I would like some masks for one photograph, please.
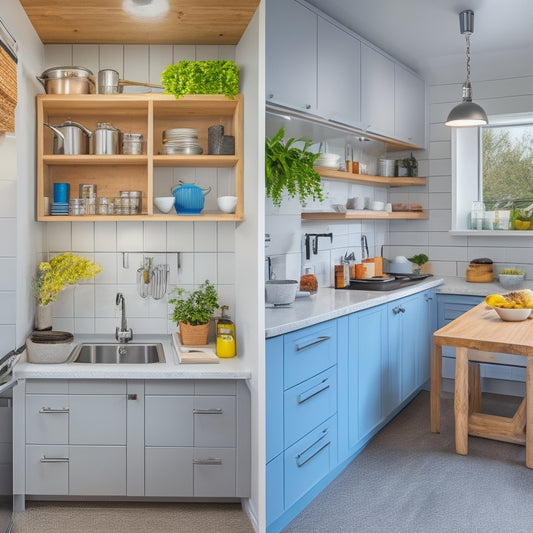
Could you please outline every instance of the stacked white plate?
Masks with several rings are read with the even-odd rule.
[[[340,156],[336,154],[330,153],[321,153],[319,157],[315,161],[314,165],[317,166],[335,169],[338,169],[340,165]]]
[[[162,134],[162,139],[163,145],[159,151],[159,154],[164,155],[178,154],[195,155],[203,154],[203,149],[198,143],[198,134],[197,130],[190,128],[173,128],[175,129],[164,130]]]

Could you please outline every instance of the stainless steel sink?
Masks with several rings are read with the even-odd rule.
[[[73,363],[104,364],[142,364],[165,363],[162,343],[149,343],[145,344],[137,343],[122,344],[110,343],[93,344],[85,343],[81,343],[75,349],[70,359]]]

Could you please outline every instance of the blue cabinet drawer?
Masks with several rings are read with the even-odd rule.
[[[336,466],[337,460],[337,419],[335,415],[285,451],[284,456],[285,509],[289,508]]]
[[[284,509],[283,494],[284,496],[283,485],[283,462],[284,456],[282,453],[267,463],[266,468],[266,522],[268,526],[270,524],[275,520],[283,513]]]
[[[284,392],[284,444],[286,448],[317,426],[336,413],[337,409],[337,392],[336,365],[327,370]]]
[[[284,336],[284,368],[285,390],[319,373],[336,364],[337,342],[336,321],[328,321],[323,323],[290,333]]]

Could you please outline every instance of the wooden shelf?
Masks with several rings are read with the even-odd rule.
[[[172,221],[176,222],[183,221],[214,221],[219,222],[230,221],[240,221],[245,220],[243,216],[235,214],[228,214],[217,212],[209,212],[196,215],[179,215],[170,213],[168,214],[162,214],[120,215],[92,215],[74,216],[62,215],[54,216],[50,215],[39,218],[40,221],[67,222],[87,222],[120,221]]]
[[[56,166],[67,166],[78,165],[82,166],[89,165],[147,165],[148,159],[148,155],[43,155],[43,162],[45,165]]]
[[[230,168],[236,166],[239,160],[238,156],[232,155],[153,155],[153,163],[154,167],[192,167],[215,168]]]
[[[116,95],[37,95],[37,221],[44,221],[186,221],[239,221],[244,219],[243,188],[243,97],[239,94],[232,99],[219,95],[191,95],[177,99],[173,96],[157,93],[132,94]],[[152,203],[159,191],[154,168],[222,168],[231,170],[223,173],[233,184],[230,188],[238,199],[235,215],[213,210],[192,216],[159,213]],[[144,155],[53,155],[53,133],[43,123],[60,124],[67,120],[79,122],[93,132],[99,122],[109,122],[120,131],[141,133],[144,139]],[[115,215],[53,216],[45,213],[45,196],[50,206],[53,196],[53,185],[56,181],[70,183],[71,197],[77,197],[80,184],[95,183],[99,196],[111,198],[119,196],[122,190],[142,191],[144,215]],[[166,130],[172,128],[194,128],[198,133],[198,144],[205,150],[203,155],[158,155]],[[235,155],[208,155],[208,128],[215,124],[224,126],[224,135],[232,135],[235,140]]]
[[[392,187],[419,186],[426,186],[426,177],[389,177],[350,173],[345,171],[335,170],[324,167],[314,167],[321,177],[340,180],[351,181],[375,186]]]
[[[353,211],[345,213],[329,212],[305,212],[301,214],[301,219],[312,220],[389,220],[412,219],[417,220],[428,219],[430,215],[425,211],[408,211],[396,212],[374,211]]]

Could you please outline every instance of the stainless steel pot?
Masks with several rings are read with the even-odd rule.
[[[47,94],[89,94],[95,92],[95,80],[92,72],[86,68],[75,66],[63,66],[59,67],[53,67],[46,70],[37,78],[43,85]]]
[[[53,151],[54,154],[74,155],[85,154],[89,154],[90,137],[92,136],[92,132],[80,123],[70,121],[66,121],[59,125],[54,126],[47,123],[42,123],[54,132]]]
[[[109,123],[97,123],[97,128],[93,134],[93,153],[99,155],[111,155],[119,153],[119,138],[120,130],[114,127]]]

